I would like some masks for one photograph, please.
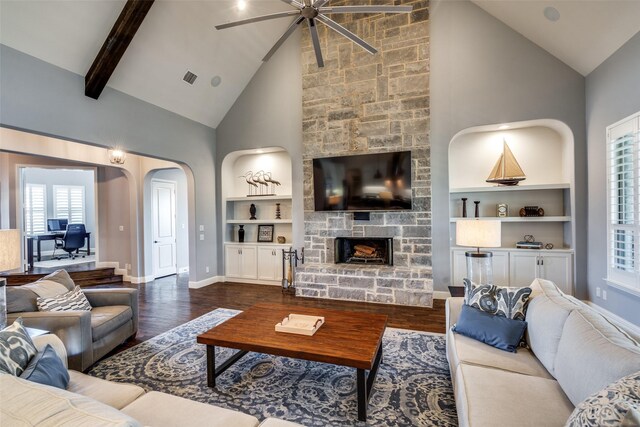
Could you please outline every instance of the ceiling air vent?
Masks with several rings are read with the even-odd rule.
[[[189,71],[187,71],[183,78],[184,81],[191,85],[194,83],[197,77],[198,76]]]

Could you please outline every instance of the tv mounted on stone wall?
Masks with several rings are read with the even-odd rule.
[[[407,151],[383,153],[319,158],[313,159],[314,200],[316,211],[385,211],[412,210],[411,175],[411,152]]]

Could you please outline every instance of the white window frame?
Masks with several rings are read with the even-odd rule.
[[[24,205],[24,232],[29,235],[42,234],[47,234],[47,189],[45,184],[26,183],[25,186],[25,192],[23,201]],[[31,189],[35,187],[42,189],[43,199],[43,209],[42,207],[43,222],[41,230],[34,231],[33,222],[33,204],[32,200],[28,200],[34,192]]]
[[[607,189],[607,282],[615,286],[632,292],[636,294],[640,294],[640,111],[607,127],[606,132],[606,165]],[[631,195],[632,201],[626,205],[630,207],[631,219],[622,224],[613,218],[613,213],[618,211],[620,192],[614,190],[619,189],[614,182],[612,166],[614,145],[622,138],[631,138],[632,148],[632,167],[631,172],[633,181]],[[632,238],[631,259],[632,263],[629,270],[618,268],[615,264],[615,252],[613,234],[616,230],[630,232]]]
[[[53,185],[53,210],[54,218],[67,219],[69,223],[80,223],[85,224],[86,216],[86,191],[84,186],[80,185]],[[81,190],[82,199],[81,220],[78,222],[77,217],[73,221],[71,209],[71,194],[72,190],[77,190],[77,189]],[[67,214],[61,214],[58,204],[59,203],[58,196],[58,189],[67,189],[67,198],[66,202],[67,210]]]

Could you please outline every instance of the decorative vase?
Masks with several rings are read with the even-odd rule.
[[[238,242],[242,243],[243,241],[244,243],[244,238],[245,234],[244,225],[239,225],[238,236]]]
[[[462,217],[465,218],[467,217],[467,198],[462,198]]]
[[[250,206],[249,213],[250,211],[250,220],[255,220],[257,219],[255,215],[256,215],[256,208],[255,204],[252,203]]]
[[[281,219],[281,214],[280,203],[276,203],[276,208],[275,219]]]
[[[282,244],[286,243],[286,238],[283,236],[278,236],[277,238],[277,242],[280,244]]]
[[[474,201],[475,205],[475,217],[478,218],[479,216],[479,207],[480,201]]]

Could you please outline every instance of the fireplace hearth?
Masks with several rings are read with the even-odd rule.
[[[393,265],[393,238],[346,237],[339,237],[335,239],[335,263],[340,264],[344,263],[348,264],[381,265]]]

